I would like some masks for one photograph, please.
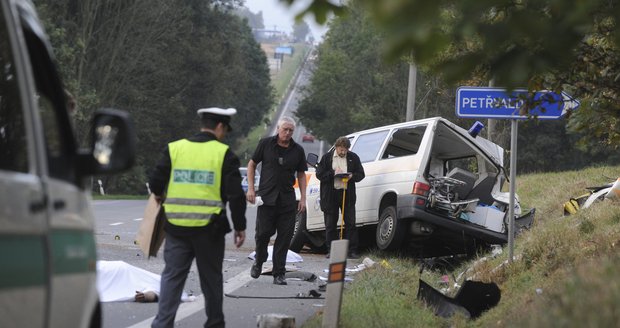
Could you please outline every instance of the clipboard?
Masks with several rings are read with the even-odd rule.
[[[148,200],[144,213],[143,219],[138,230],[135,241],[143,252],[147,259],[151,257],[151,256],[156,257],[159,249],[163,243],[165,236],[164,226],[166,218],[164,209],[155,199],[154,194],[151,194]]]

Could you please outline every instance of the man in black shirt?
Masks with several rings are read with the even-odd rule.
[[[237,247],[241,246],[245,239],[246,219],[245,215],[246,205],[245,195],[241,186],[240,162],[236,155],[224,144],[220,142],[230,129],[230,117],[236,113],[236,109],[207,108],[197,110],[201,120],[201,129],[199,133],[189,138],[178,140],[167,145],[149,180],[150,187],[160,204],[163,200],[167,218],[164,227],[166,234],[166,242],[164,248],[165,269],[162,273],[158,312],[151,327],[172,327],[189,270],[194,257],[198,268],[201,288],[205,299],[205,310],[208,318],[205,327],[224,327],[222,266],[225,248],[225,234],[231,231],[226,212],[226,203],[229,203],[234,227],[234,242]]]
[[[261,139],[248,165],[248,190],[246,196],[248,202],[255,204],[256,196],[254,181],[256,167],[260,162],[262,165],[258,195],[264,204],[258,207],[255,238],[256,242],[256,254],[255,261],[251,269],[251,276],[256,279],[261,275],[262,265],[268,258],[268,246],[271,236],[277,232],[272,256],[274,284],[281,285],[287,285],[284,277],[287,252],[294,230],[296,211],[300,212],[305,209],[306,195],[306,183],[305,172],[307,168],[304,149],[292,139],[296,123],[291,117],[283,117],[278,122],[276,135]],[[295,177],[298,181],[301,197],[299,203],[296,202],[294,189]]]

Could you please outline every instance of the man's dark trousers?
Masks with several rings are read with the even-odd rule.
[[[174,321],[188,273],[195,256],[198,269],[201,287],[205,300],[205,310],[207,317],[206,327],[225,327],[223,308],[223,281],[222,272],[225,244],[225,233],[211,233],[201,232],[188,236],[176,237],[167,233],[164,249],[165,268],[162,274],[158,313],[152,324],[152,327],[174,327]]]
[[[296,210],[296,203],[288,204],[283,204],[278,196],[275,206],[264,205],[258,206],[255,238],[256,244],[256,261],[262,263],[266,261],[268,257],[268,246],[271,236],[277,232],[277,236],[274,244],[272,257],[273,265],[273,277],[285,274],[286,257],[294,229]]]

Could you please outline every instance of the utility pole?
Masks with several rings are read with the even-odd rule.
[[[495,131],[496,124],[496,120],[494,119],[488,119],[487,138],[490,141],[495,142],[494,129]],[[495,81],[493,77],[489,82],[488,86],[492,88],[493,87],[495,86]]]
[[[412,52],[409,68],[408,90],[407,97],[406,121],[412,121],[414,118],[415,107],[416,89],[417,72],[417,68],[414,61],[413,53]]]

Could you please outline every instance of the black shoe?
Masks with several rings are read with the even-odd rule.
[[[347,258],[352,259],[359,259],[360,257],[360,255],[358,253],[354,252],[350,252],[347,257]]]
[[[287,283],[284,277],[284,275],[276,275],[278,276],[274,276],[273,284],[280,285],[287,285]]]
[[[331,258],[330,257],[330,253],[327,253],[326,256],[327,259]]]
[[[262,263],[256,262],[255,261],[253,265],[252,265],[250,274],[252,278],[256,279],[261,275],[262,271]]]

